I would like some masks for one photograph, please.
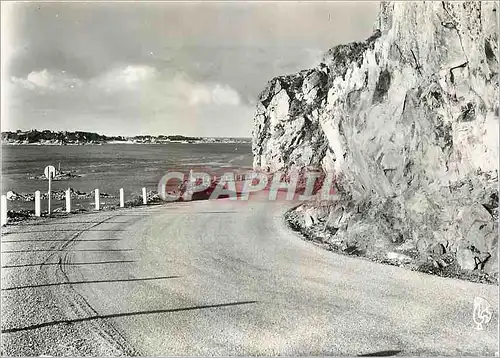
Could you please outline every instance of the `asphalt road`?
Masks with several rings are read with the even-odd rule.
[[[285,226],[281,213],[287,206],[283,202],[218,200],[181,203],[69,216],[65,218],[39,220],[7,228],[2,236],[2,355],[332,355],[492,355],[498,351],[498,287],[432,276],[331,253],[303,240]],[[493,319],[481,330],[477,330],[472,315],[475,296],[482,296],[490,302],[494,311]]]

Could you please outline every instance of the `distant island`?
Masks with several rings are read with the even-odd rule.
[[[160,135],[156,136],[150,135],[128,136],[107,136],[92,132],[74,131],[76,132],[43,130],[43,131],[34,130],[24,131],[18,130],[14,132],[10,131],[2,132],[1,135],[2,144],[19,145],[89,145],[112,144],[149,144],[174,143],[190,143],[194,144],[201,143],[251,143],[251,138],[213,137],[193,137],[178,135]]]

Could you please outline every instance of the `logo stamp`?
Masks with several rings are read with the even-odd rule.
[[[493,313],[492,305],[483,297],[478,296],[474,300],[473,319],[476,324],[476,330],[483,330],[484,328],[483,326],[491,321]]]

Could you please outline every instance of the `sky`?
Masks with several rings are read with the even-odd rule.
[[[363,40],[371,35],[378,10],[378,2],[224,2],[45,2],[16,2],[2,3],[2,106],[1,131],[22,129],[79,130],[111,135],[179,134],[194,136],[219,136],[250,137],[256,100],[268,81],[276,76],[292,73],[319,64],[322,54],[337,44]]]

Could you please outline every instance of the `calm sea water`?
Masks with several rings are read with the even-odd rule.
[[[116,144],[73,146],[24,146],[6,145],[2,146],[2,174],[1,178],[2,194],[10,190],[21,193],[32,193],[37,190],[46,193],[48,186],[47,181],[29,179],[29,177],[42,174],[45,166],[52,165],[57,168],[59,162],[62,171],[70,171],[83,177],[53,182],[53,190],[72,188],[85,192],[90,192],[97,188],[101,191],[118,197],[119,188],[124,188],[126,200],[135,195],[140,195],[142,186],[156,191],[159,180],[168,171],[175,170],[186,172],[191,168],[209,167],[218,170],[233,168],[250,169],[252,165],[251,144],[194,144],[171,143],[167,144]],[[9,201],[9,208],[13,209],[26,208],[33,209],[33,202]],[[56,208],[64,206],[64,201],[54,203]],[[102,200],[111,202],[119,200]]]

